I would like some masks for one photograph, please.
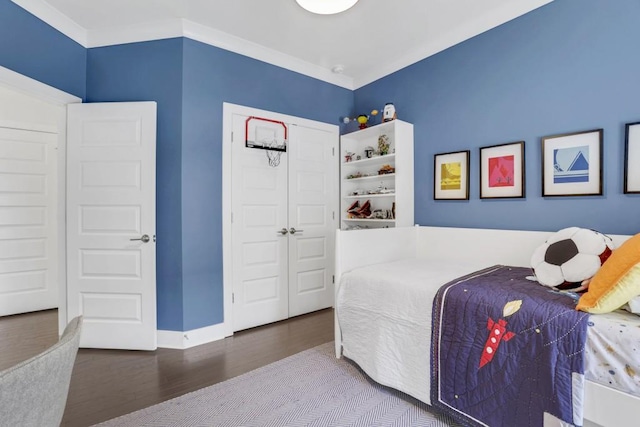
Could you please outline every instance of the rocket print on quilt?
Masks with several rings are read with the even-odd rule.
[[[525,279],[531,272],[529,268],[494,266],[455,280],[443,286],[437,293],[433,306],[431,400],[432,405],[455,418],[464,425],[498,427],[502,426],[535,427],[543,426],[544,412],[575,426],[582,426],[582,410],[584,373],[583,360],[588,314],[575,310],[575,299]]]
[[[487,325],[489,332],[481,358],[479,367],[481,368],[492,360],[498,349],[502,341],[507,342],[516,335],[512,332],[507,330],[507,322],[504,318],[511,316],[513,314],[519,310],[522,304],[522,300],[516,300],[508,303],[504,306],[503,315],[503,319],[499,319],[497,322],[489,317]]]

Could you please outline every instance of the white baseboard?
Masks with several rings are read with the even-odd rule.
[[[163,348],[182,349],[186,349],[211,342],[223,339],[227,336],[226,331],[225,323],[222,323],[188,331],[177,331],[157,330],[157,346]]]

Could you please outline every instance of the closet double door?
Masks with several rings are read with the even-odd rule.
[[[333,306],[334,244],[338,203],[338,164],[336,154],[339,138],[337,126],[272,113],[256,112],[257,120],[248,115],[233,114],[231,205],[232,236],[233,330],[238,331]],[[278,154],[262,149],[248,147],[251,143],[264,138],[282,143],[286,132],[287,150]]]

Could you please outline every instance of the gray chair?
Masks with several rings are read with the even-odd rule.
[[[47,426],[59,426],[65,409],[72,371],[79,345],[82,319],[80,316],[73,319],[67,326],[60,340],[50,348],[39,354],[10,368],[0,372],[0,426],[42,427]]]

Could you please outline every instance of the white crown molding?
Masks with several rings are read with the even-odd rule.
[[[128,43],[150,41],[178,37],[184,37],[268,63],[352,90],[353,86],[353,79],[345,75],[336,74],[331,71],[263,46],[188,20],[176,18],[172,20],[148,23],[125,27],[111,28],[107,30],[89,30],[87,39],[89,48],[108,46]]]
[[[334,73],[330,70],[310,63],[266,47],[190,21],[178,18],[166,21],[154,22],[132,26],[98,30],[86,30],[43,0],[11,0],[15,3],[86,48],[99,47],[180,37],[184,37],[246,56],[351,90],[359,88],[444,50],[452,46],[493,28],[553,1],[549,0],[518,1],[506,2],[502,8],[487,15],[481,15],[462,26],[457,27],[442,37],[427,42],[420,47],[409,51],[399,59],[382,64],[356,78],[346,75]]]
[[[10,0],[30,13],[51,26],[76,42],[86,48],[87,46],[87,30],[43,0]]]
[[[0,85],[6,88],[35,97],[43,101],[58,105],[65,105],[71,103],[81,103],[82,99],[73,95],[26,76],[4,67],[0,66]]]
[[[353,78],[349,76],[335,73],[328,69],[314,65],[291,56],[266,47],[190,21],[184,19],[184,36],[191,39],[243,55],[311,77],[351,90],[353,90]]]
[[[354,80],[354,89],[357,89],[442,51],[446,49],[514,19],[531,11],[550,3],[555,0],[536,0],[534,8],[530,2],[506,2],[504,6],[498,10],[494,10],[489,14],[479,16],[475,19],[455,28],[438,39],[428,41],[418,48],[409,51],[399,59],[383,64]]]
[[[82,27],[43,0],[11,0],[16,4],[86,48],[91,48],[157,40],[178,37],[184,37],[246,56],[342,87],[350,90],[354,89],[352,77],[346,75],[334,73],[330,70],[315,65],[266,47],[196,23],[178,18],[170,20],[146,23],[133,26],[88,30]]]
[[[101,29],[89,30],[87,34],[87,48],[103,47],[131,43],[142,42],[180,37],[184,35],[182,19],[177,18],[169,20],[137,24],[132,26],[112,27],[108,29]]]

